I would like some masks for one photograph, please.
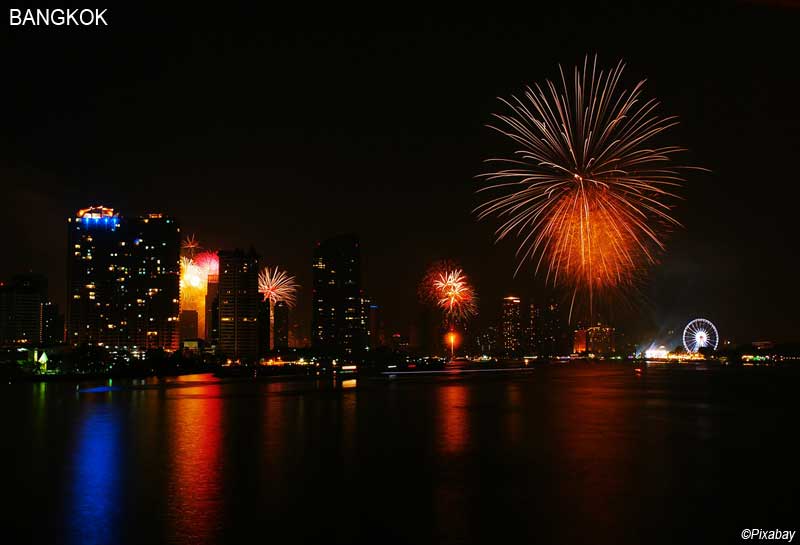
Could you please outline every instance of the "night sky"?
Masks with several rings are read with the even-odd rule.
[[[646,279],[632,312],[621,313],[615,325],[634,335],[663,330],[702,315],[717,323],[722,337],[738,340],[799,340],[798,166],[800,139],[798,34],[800,11],[787,2],[732,4],[703,12],[684,6],[587,11],[583,8],[436,14],[383,6],[371,12],[280,12],[270,8],[236,8],[221,4],[188,12],[130,6],[108,8],[108,28],[0,27],[3,64],[0,169],[5,252],[0,277],[31,270],[47,274],[52,297],[63,304],[65,294],[66,218],[79,208],[98,202],[128,215],[157,210],[174,216],[208,248],[255,247],[268,263],[287,268],[303,286],[296,315],[306,327],[310,319],[311,257],[315,241],[344,232],[358,232],[362,242],[366,292],[382,306],[389,332],[406,330],[416,314],[416,285],[430,260],[448,258],[459,261],[478,286],[482,324],[498,314],[501,297],[510,293],[542,299],[548,294],[529,266],[515,279],[514,242],[493,243],[494,223],[474,221],[476,179],[485,158],[510,151],[509,143],[483,126],[500,107],[496,97],[519,93],[525,85],[556,77],[558,63],[569,67],[596,53],[605,67],[623,58],[628,64],[625,87],[647,77],[645,94],[662,100],[661,113],[679,115],[682,125],[669,133],[668,142],[691,149],[681,160],[710,169],[711,173],[691,173],[675,216],[686,226],[671,237],[667,253]]]

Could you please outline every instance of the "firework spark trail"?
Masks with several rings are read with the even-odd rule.
[[[619,89],[619,82],[625,66],[621,61],[608,72],[598,69],[596,56],[591,67],[587,56],[581,69],[576,66],[571,86],[560,67],[560,88],[550,81],[527,88],[524,98],[500,99],[511,113],[493,115],[498,123],[488,126],[516,142],[519,147],[511,158],[490,159],[486,162],[499,165],[499,169],[480,175],[488,183],[477,191],[496,193],[475,209],[480,220],[494,215],[502,221],[495,233],[498,241],[516,235],[519,239],[517,272],[528,261],[536,262],[535,271],[546,270],[546,281],[571,287],[574,296],[580,288],[588,290],[590,303],[594,290],[632,286],[640,270],[656,262],[658,253],[664,250],[663,237],[668,228],[680,225],[670,214],[674,190],[684,181],[679,171],[688,167],[671,166],[672,155],[685,150],[675,146],[653,147],[648,141],[678,123],[674,117],[660,117],[654,113],[659,103],[653,99],[642,101],[643,80],[630,91]]]
[[[272,308],[276,302],[284,302],[292,309],[296,302],[296,292],[299,287],[295,281],[295,277],[289,275],[284,271],[280,271],[278,267],[271,268],[266,266],[259,274],[259,291],[264,297],[264,301],[269,300]]]

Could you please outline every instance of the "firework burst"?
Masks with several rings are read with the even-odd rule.
[[[445,319],[449,322],[464,321],[474,316],[477,312],[477,297],[474,289],[469,282],[462,269],[450,262],[444,261],[435,264],[429,268],[420,286],[420,294],[424,302],[432,303],[444,311]]]
[[[271,268],[266,266],[259,274],[259,291],[263,296],[265,301],[268,299],[273,307],[276,302],[284,302],[292,309],[296,302],[296,292],[299,287],[295,281],[295,277],[288,275],[285,271],[281,271],[278,267]]]
[[[545,270],[547,282],[573,288],[573,304],[578,290],[588,289],[590,309],[593,291],[632,286],[642,270],[656,262],[658,254],[664,250],[664,234],[679,223],[671,216],[674,192],[684,181],[679,172],[686,167],[672,166],[672,156],[684,149],[673,146],[658,147],[650,144],[652,139],[677,123],[674,117],[661,117],[655,114],[659,102],[642,98],[643,80],[630,91],[621,89],[619,82],[625,66],[621,61],[608,72],[598,69],[596,57],[590,66],[587,56],[582,70],[576,66],[571,83],[560,68],[560,86],[548,80],[543,86],[528,87],[523,98],[500,99],[510,112],[494,115],[496,123],[488,126],[516,142],[517,148],[512,158],[491,159],[487,162],[500,168],[479,176],[488,182],[478,190],[491,196],[476,209],[480,220],[494,215],[502,222],[495,233],[498,241],[510,236],[519,237],[517,273],[525,262],[534,261],[536,273]]]
[[[209,276],[218,274],[219,268],[219,262],[216,253],[206,251],[191,257],[184,256],[180,258],[180,310],[196,310],[198,314],[198,335],[205,335],[205,306]]]
[[[201,247],[199,243],[194,234],[188,236],[183,240],[181,244],[181,248],[191,259],[195,254]]]

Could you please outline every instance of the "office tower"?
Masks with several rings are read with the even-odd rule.
[[[614,334],[614,328],[600,324],[587,329],[588,345],[588,351],[598,355],[609,355],[615,353]]]
[[[205,330],[203,333],[206,343],[210,345],[216,345],[219,337],[219,302],[218,298],[219,288],[219,274],[209,274],[207,282],[207,290],[205,298],[205,311],[206,315],[205,322]]]
[[[272,325],[270,320],[271,302],[269,299],[264,299],[263,296],[259,299],[257,306],[257,316],[258,320],[257,333],[257,352],[259,357],[266,356],[272,348],[271,335],[271,329]]]
[[[488,326],[487,328],[475,337],[475,345],[478,352],[482,355],[493,356],[499,354],[498,345],[498,332],[496,326]]]
[[[522,347],[525,354],[532,354],[536,353],[536,329],[538,318],[538,307],[532,303],[530,303],[524,306],[523,321],[523,338]]]
[[[369,338],[369,344],[371,350],[386,345],[384,329],[379,306],[369,301],[367,311]],[[416,345],[416,341],[412,343],[410,340],[410,344]]]
[[[536,328],[536,338],[538,353],[543,356],[550,356],[563,355],[567,354],[572,346],[569,330],[563,317],[559,304],[552,300],[537,312],[539,319],[539,323]]]
[[[10,282],[0,285],[0,344],[7,346],[21,345],[26,346],[35,346],[42,344],[43,334],[43,304],[46,300],[47,294],[47,281],[43,276],[34,274],[15,275]]]
[[[274,313],[274,349],[280,350],[289,348],[289,307],[284,301],[280,301],[275,304]]]
[[[64,319],[63,315],[59,313],[59,309],[58,305],[50,301],[48,301],[42,304],[42,344],[50,346],[64,343]]]
[[[353,235],[343,235],[319,243],[314,251],[313,270],[312,347],[332,355],[358,358],[366,347],[367,333],[361,294],[360,252],[358,238]]]
[[[515,356],[520,355],[521,349],[521,332],[522,328],[521,315],[521,302],[519,297],[509,296],[503,299],[501,326],[503,346],[504,353],[508,356]]]
[[[117,335],[126,328],[126,321],[123,316],[123,310],[128,298],[127,282],[132,272],[125,255],[127,239],[120,231],[121,217],[110,208],[97,206],[79,210],[74,217],[68,218],[68,292],[66,321],[67,325],[67,343],[73,346],[88,344],[109,344],[110,340],[117,344]]]
[[[162,349],[173,351],[179,349],[180,247],[180,231],[174,220],[159,213],[151,213],[141,217],[123,219],[121,232],[126,238],[124,247],[130,260],[127,297],[128,303],[125,309],[129,334],[128,339],[120,339],[120,345],[132,347],[139,350]],[[197,338],[195,325],[195,334],[193,338]]]
[[[199,318],[197,310],[183,310],[180,312],[179,327],[179,336],[181,341],[186,340],[193,340],[198,338],[198,327]]]
[[[242,363],[255,362],[258,356],[258,323],[259,303],[262,298],[258,291],[258,257],[253,249],[246,253],[239,249],[231,251],[219,251],[219,342],[218,346],[222,354],[232,361]]]
[[[67,341],[69,345],[93,344],[115,348],[128,348],[136,355],[143,355],[146,349],[162,348],[170,351],[178,348],[180,230],[174,219],[158,214],[149,214],[138,217],[124,218],[110,208],[95,206],[78,211],[74,217],[68,218],[68,264]]]
[[[578,354],[584,354],[588,352],[588,339],[587,330],[584,328],[579,328],[574,331],[573,349],[573,353]]]
[[[614,328],[597,323],[597,325],[586,328],[579,328],[575,332],[573,351],[578,354],[592,354],[601,356],[610,355],[615,352],[614,335]]]

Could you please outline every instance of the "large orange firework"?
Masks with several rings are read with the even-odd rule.
[[[479,219],[495,216],[503,220],[496,232],[498,241],[514,235],[520,238],[517,271],[528,261],[534,261],[536,273],[545,270],[547,281],[573,288],[573,297],[580,290],[588,290],[590,306],[593,291],[632,286],[642,270],[654,262],[665,247],[663,240],[666,231],[679,224],[671,215],[674,190],[682,184],[681,167],[671,165],[672,156],[683,149],[673,146],[658,147],[651,144],[653,138],[676,124],[675,118],[656,116],[657,100],[642,100],[642,80],[630,92],[619,88],[619,82],[625,66],[621,61],[608,72],[598,69],[596,56],[591,66],[586,58],[582,70],[577,66],[570,84],[561,69],[560,87],[548,80],[544,86],[528,87],[523,98],[500,99],[511,111],[506,114],[495,114],[496,124],[489,127],[512,139],[518,146],[513,157],[488,160],[501,168],[480,176],[489,182],[478,191],[495,194],[477,208]]]
[[[477,314],[477,296],[462,269],[450,262],[444,261],[436,263],[429,268],[420,286],[420,294],[424,301],[433,303],[443,311],[447,321],[451,322],[465,320]]]
[[[198,314],[198,335],[204,335],[205,329],[205,302],[209,275],[217,275],[219,270],[219,261],[216,253],[205,251],[192,257],[188,256],[181,257],[180,264],[181,275],[180,280],[180,310],[195,310]]]

